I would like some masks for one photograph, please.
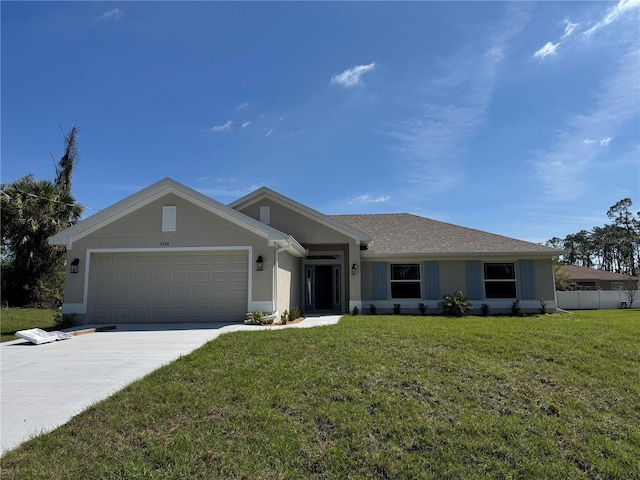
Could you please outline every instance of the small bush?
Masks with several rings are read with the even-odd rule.
[[[401,311],[401,304],[394,304],[393,311],[394,315],[400,315]]]
[[[427,306],[423,303],[420,303],[418,306],[418,308],[420,312],[420,314],[424,316],[425,315],[427,310]]]
[[[511,308],[512,314],[512,315],[517,316],[521,315],[520,314],[520,304],[519,299],[516,299],[512,304]]]
[[[281,315],[281,323],[286,325],[288,323],[289,319],[289,314],[288,310],[285,309]]]
[[[463,292],[459,291],[452,295],[443,295],[443,301],[438,305],[443,311],[443,315],[461,317],[468,315],[472,312],[472,308],[471,303],[468,298],[464,297]]]
[[[290,321],[294,321],[303,316],[300,308],[296,306],[293,307],[291,307],[291,310],[289,315],[289,319]]]
[[[487,316],[489,315],[490,309],[489,305],[484,303],[483,303],[481,307],[481,315],[486,317]]]
[[[359,308],[356,306],[355,305],[352,311],[352,315],[354,316],[357,316],[359,313]]]
[[[60,312],[56,312],[54,316],[54,326],[59,329],[71,328],[75,325],[74,318],[76,314],[64,314]]]
[[[376,313],[376,309],[375,305],[371,304],[370,304],[369,308],[369,312],[371,315],[375,315]]]
[[[546,315],[548,312],[548,303],[542,298],[540,298],[540,312],[541,314]]]
[[[252,325],[265,325],[273,323],[273,319],[269,319],[266,314],[261,311],[256,311],[254,312],[247,312],[246,315],[247,319],[245,320],[245,324]]]

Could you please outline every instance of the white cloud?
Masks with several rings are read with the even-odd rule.
[[[273,132],[273,128],[271,128],[266,132],[265,137],[269,137],[271,136]]]
[[[550,55],[555,55],[557,48],[560,44],[560,43],[553,44],[552,42],[547,42],[545,45],[534,53],[533,56],[537,58],[542,58],[546,57]]]
[[[563,39],[571,35],[574,31],[579,25],[578,23],[574,23],[569,21],[570,20],[565,20],[565,27],[564,32],[562,37]]]
[[[241,128],[242,129],[246,129],[251,123],[250,121],[246,121],[242,123]]]
[[[101,20],[113,20],[115,21],[120,19],[124,14],[123,10],[119,8],[115,8],[113,9],[108,11],[102,14],[99,18]]]
[[[334,74],[331,79],[331,84],[337,84],[346,88],[353,87],[357,86],[361,84],[361,77],[366,73],[373,70],[376,66],[375,63],[371,63],[367,65],[362,65],[356,66],[346,70],[339,74]]]
[[[433,81],[427,83],[423,79],[416,87],[417,92],[409,92],[406,105],[402,105],[402,117],[391,124],[387,132],[396,142],[389,148],[397,158],[405,175],[405,180],[415,188],[405,190],[404,196],[420,195],[424,197],[425,192],[441,192],[463,181],[465,169],[459,163],[467,150],[469,141],[474,137],[487,120],[486,112],[489,106],[500,68],[508,52],[508,46],[528,21],[528,15],[519,5],[508,8],[502,21],[485,45],[476,42],[460,52],[429,63],[429,73],[414,72],[415,78],[441,72]]]
[[[225,123],[221,125],[217,125],[211,128],[212,133],[213,132],[220,132],[231,131],[231,129],[233,124],[234,123],[230,120]]]
[[[606,150],[599,147],[606,147],[611,140],[610,133],[621,129],[636,118],[640,109],[640,84],[637,79],[640,69],[640,50],[634,45],[625,53],[616,58],[609,69],[611,73],[603,79],[592,106],[583,113],[573,115],[560,130],[551,146],[543,151],[537,153],[533,162],[535,171],[549,194],[556,198],[566,200],[574,200],[587,191],[590,181],[597,181],[590,176],[596,165],[598,157],[605,154]],[[600,141],[592,140],[599,137]]]
[[[373,197],[368,194],[364,194],[354,198],[349,199],[347,203],[352,204],[357,203],[362,204],[383,203],[389,200],[391,197],[386,195],[384,196]]]
[[[582,34],[589,36],[599,29],[608,25],[615,21],[624,13],[640,6],[640,0],[620,0],[614,7],[610,8],[601,20]]]
[[[249,103],[247,102],[246,102],[239,104],[236,108],[236,110],[239,110],[247,108],[249,105]]]

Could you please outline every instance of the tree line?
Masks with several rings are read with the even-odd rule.
[[[576,265],[629,275],[636,276],[640,273],[640,212],[633,213],[632,209],[633,205],[631,198],[624,198],[609,208],[606,215],[612,222],[601,226],[596,226],[590,231],[584,230],[568,235],[563,239],[554,236],[545,243],[549,246],[565,250],[565,254],[561,259],[561,263],[569,265]]]
[[[64,135],[64,153],[55,166],[55,180],[36,180],[32,173],[10,183],[0,185],[0,221],[1,239],[0,252],[1,298],[3,306],[55,306],[62,301],[64,281],[66,253],[64,247],[55,247],[48,244],[49,237],[74,224],[79,220],[84,210],[82,206],[77,204],[71,192],[73,170],[78,160],[77,137],[79,130],[75,125]]]

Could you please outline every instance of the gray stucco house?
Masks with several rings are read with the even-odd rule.
[[[488,303],[492,312],[509,311],[513,301],[519,298],[522,311],[537,310],[543,297],[552,312],[557,307],[552,262],[560,251],[543,246],[407,214],[325,215],[269,189],[259,189],[227,206],[166,177],[50,238],[49,243],[67,248],[67,266],[63,312],[75,314],[81,323],[242,321],[246,312],[259,310],[277,315],[298,305],[307,315],[326,312],[345,313],[356,307],[365,314],[373,304],[379,313],[392,311],[394,304],[400,304],[403,312],[417,312],[421,302],[433,313],[442,295],[460,291],[473,300],[474,309]]]

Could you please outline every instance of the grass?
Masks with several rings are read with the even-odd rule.
[[[37,328],[48,330],[54,329],[54,322],[55,310],[49,309],[21,308],[17,309],[0,309],[0,325],[1,329],[0,338],[0,342],[3,342],[16,339],[15,332],[26,329]]]
[[[95,405],[51,433],[33,439],[2,457],[1,479],[77,478],[114,479],[213,478],[341,478],[640,478],[640,315],[632,310],[521,318],[469,317],[463,319],[406,316],[346,317],[335,327],[246,332],[225,335]]]

